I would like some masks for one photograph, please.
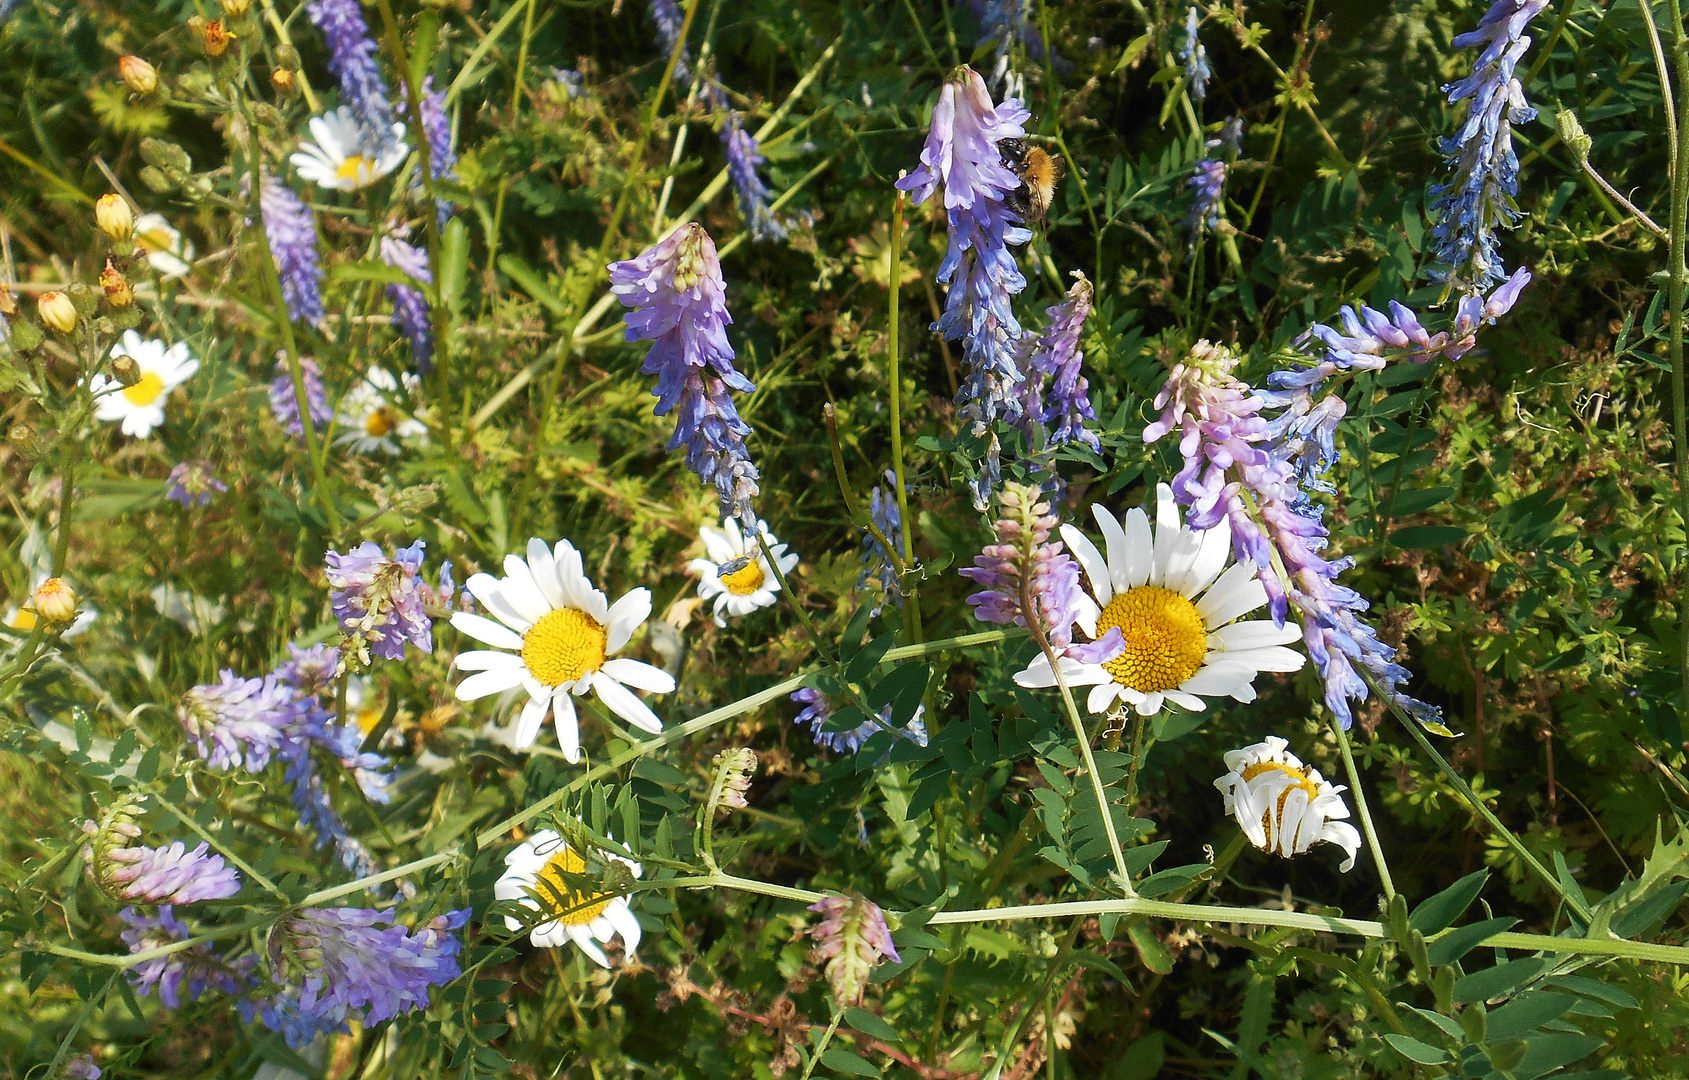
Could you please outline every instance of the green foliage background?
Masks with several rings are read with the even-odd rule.
[[[552,955],[480,924],[507,844],[474,845],[476,834],[581,776],[554,754],[514,755],[477,737],[489,708],[453,702],[449,627],[434,654],[371,671],[407,763],[426,750],[450,768],[408,774],[390,807],[339,797],[357,832],[390,866],[465,845],[461,859],[416,876],[425,908],[473,906],[472,974],[388,1036],[360,1031],[303,1060],[212,995],[174,1015],[33,942],[121,953],[114,908],[80,876],[77,825],[129,782],[99,758],[111,739],[142,763],[140,782],[298,895],[346,880],[309,845],[279,787],[196,770],[173,715],[176,697],[225,668],[260,675],[295,641],[333,637],[320,556],[363,540],[428,540],[429,565],[492,571],[530,536],[572,539],[606,593],[647,586],[685,644],[682,690],[657,705],[671,727],[818,665],[787,606],[715,629],[681,570],[716,505],[673,453],[615,309],[583,323],[605,286],[601,266],[650,245],[667,180],[669,222],[724,166],[708,114],[660,86],[666,61],[641,5],[603,0],[396,8],[402,42],[449,97],[460,150],[454,227],[437,239],[443,360],[423,390],[436,426],[429,444],[392,460],[326,451],[326,485],[270,416],[266,392],[281,333],[252,230],[214,195],[238,200],[251,128],[207,95],[210,68],[185,24],[195,3],[25,0],[0,28],[0,212],[18,282],[93,282],[102,249],[89,206],[113,178],[187,232],[205,259],[190,279],[142,295],[148,333],[189,343],[203,364],[148,441],[68,422],[65,359],[0,352],[5,422],[37,433],[0,448],[7,503],[0,577],[13,604],[32,588],[21,553],[30,529],[52,535],[67,463],[76,470],[69,572],[101,618],[9,690],[5,719],[0,1056],[17,1076],[42,1075],[68,1038],[115,1076],[249,1076],[265,1060],[326,1076],[798,1076],[830,1010],[801,936],[802,904],[725,890],[643,892],[641,965],[603,973],[570,950]],[[1677,819],[1688,802],[1677,655],[1683,533],[1672,466],[1661,244],[1580,173],[1554,130],[1557,109],[1576,111],[1592,138],[1591,162],[1656,221],[1667,220],[1665,117],[1645,25],[1633,0],[1564,0],[1538,17],[1525,90],[1543,117],[1517,130],[1525,219],[1502,249],[1537,275],[1517,307],[1460,363],[1357,378],[1327,519],[1375,618],[1460,736],[1440,748],[1533,853],[1597,901],[1633,878],[1655,902],[1631,936],[1683,941]],[[1174,448],[1140,441],[1163,373],[1200,337],[1232,344],[1257,383],[1306,326],[1356,302],[1437,305],[1424,276],[1427,186],[1442,175],[1435,144],[1462,116],[1438,92],[1473,62],[1449,45],[1485,8],[1462,0],[1217,7],[1202,31],[1217,76],[1193,128],[1175,54],[1183,9],[1082,1],[1036,7],[1049,60],[1017,54],[1034,120],[1071,166],[1048,222],[1023,256],[1030,284],[1015,306],[1030,326],[1078,268],[1098,285],[1083,347],[1105,451],[1064,457],[1069,520],[1097,499],[1122,510],[1176,470]],[[855,590],[860,540],[835,481],[821,407],[832,402],[856,500],[889,468],[887,316],[892,179],[914,164],[942,76],[959,61],[992,66],[969,8],[936,1],[701,3],[694,28],[755,131],[808,72],[816,74],[764,145],[767,180],[803,218],[787,243],[750,243],[727,189],[697,212],[720,246],[763,491],[758,510],[802,558],[796,594],[829,641],[906,634],[897,609],[846,630],[876,596]],[[1400,945],[1292,931],[1104,918],[899,929],[903,964],[884,968],[816,1075],[1084,1077],[1432,1075],[1384,1035],[1457,1049],[1485,1041],[1435,1024],[1433,993]],[[1009,683],[1033,647],[1013,640],[922,659],[934,742],[842,759],[813,747],[783,697],[574,791],[564,802],[639,848],[685,860],[715,752],[748,744],[763,757],[749,811],[719,826],[718,856],[741,876],[812,889],[857,889],[889,909],[972,908],[1107,896],[1107,857],[1057,702]],[[1134,766],[1130,730],[1105,737],[1105,769],[1133,774],[1133,870],[1156,871],[1167,898],[1379,917],[1370,862],[1340,876],[1327,850],[1288,863],[1251,851],[1205,874],[1237,835],[1211,786],[1223,751],[1278,733],[1330,778],[1343,772],[1313,670],[1260,680],[1260,700],[1157,723]],[[910,210],[899,338],[923,635],[930,641],[974,632],[957,574],[989,534],[967,500],[951,396],[957,355],[929,332],[944,225],[929,207]],[[1355,749],[1398,888],[1414,904],[1487,867],[1482,909],[1548,935],[1569,925],[1556,897],[1466,805],[1390,716],[1361,714]],[[1620,961],[1564,972],[1501,1025],[1543,1063],[1638,1076],[1684,1076],[1687,974],[1675,965]],[[408,346],[389,328],[373,229],[393,212],[428,217],[394,184],[365,199],[316,191],[334,339],[300,331],[335,397],[371,366],[408,367]],[[299,10],[261,0],[243,22],[235,75],[278,167],[309,112],[268,82],[293,56],[318,95],[334,99],[320,39]],[[1218,234],[1189,250],[1186,178],[1220,121],[1236,113],[1249,125]],[[208,457],[232,490],[203,512],[164,501],[164,476],[189,457]],[[213,601],[222,615],[196,630],[164,615],[148,594],[163,582]],[[128,51],[159,66],[170,100],[137,103],[115,76]],[[180,146],[192,167],[153,191],[147,138]],[[594,765],[633,738],[587,716],[582,731]],[[147,827],[175,837],[183,825],[156,800]],[[553,69],[579,70],[585,92],[570,97]]]

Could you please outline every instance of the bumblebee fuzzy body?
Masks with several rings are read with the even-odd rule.
[[[1044,219],[1052,203],[1055,186],[1061,175],[1060,162],[1042,149],[1020,138],[1007,138],[996,143],[1002,161],[1021,181],[1020,186],[1005,197],[1004,205],[1030,227]]]

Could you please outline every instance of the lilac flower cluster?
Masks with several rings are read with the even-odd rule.
[[[179,1008],[184,1000],[194,1001],[208,988],[233,996],[242,993],[249,984],[256,957],[248,955],[231,962],[225,960],[205,942],[167,955],[144,960],[129,969],[129,979],[137,993],[144,997],[156,990],[162,1004],[169,1009]],[[163,905],[150,917],[132,908],[123,909],[118,916],[128,926],[120,935],[132,955],[187,940],[191,935],[187,926],[174,916],[172,905]]]
[[[1008,247],[1026,242],[1031,236],[1004,202],[1020,186],[1020,179],[1004,164],[997,143],[1026,134],[1022,124],[1031,114],[1013,97],[995,106],[982,78],[970,68],[961,67],[946,81],[934,112],[918,170],[896,182],[921,204],[943,185],[949,232],[947,252],[936,279],[949,286],[944,313],[935,327],[949,340],[965,339],[964,357],[969,369],[956,397],[962,419],[970,423],[974,436],[988,438],[985,466],[973,486],[976,509],[984,510],[1000,469],[1000,447],[992,426],[998,419],[1016,421],[1021,407],[1015,384],[1022,381],[1015,349],[1023,331],[1012,310],[1012,299],[1027,283]]]
[[[988,84],[992,87],[1018,97],[1024,91],[1023,78],[1013,70],[1014,46],[1023,43],[1027,59],[1041,64],[1045,57],[1045,42],[1036,25],[1033,10],[1033,0],[969,0],[967,7],[979,21],[980,31],[975,47],[976,54],[986,46],[995,46],[995,56]]]
[[[394,112],[388,88],[377,61],[378,47],[371,34],[358,0],[310,0],[306,7],[310,21],[322,31],[330,51],[329,68],[339,81],[343,102],[350,106],[367,134],[385,144],[393,137]]]
[[[658,33],[665,55],[673,55],[678,44],[679,52],[673,75],[675,86],[690,86],[693,80],[688,47],[679,38],[684,25],[684,14],[676,0],[649,0],[649,11],[657,27]]]
[[[1186,183],[1193,193],[1193,201],[1184,223],[1189,233],[1192,251],[1205,232],[1216,227],[1219,222],[1228,167],[1225,161],[1207,157],[1196,164],[1193,174]]]
[[[1199,38],[1200,13],[1194,5],[1188,8],[1184,28],[1184,40],[1179,50],[1179,57],[1184,65],[1184,76],[1193,101],[1201,102],[1206,98],[1207,85],[1213,74],[1205,49]]]
[[[318,258],[316,227],[312,210],[278,178],[265,177],[260,190],[260,206],[265,234],[279,277],[283,296],[290,318],[314,326],[322,322],[326,315],[321,293],[322,270]]]
[[[222,493],[228,490],[227,485],[216,476],[208,462],[199,460],[191,462],[180,462],[172,470],[167,480],[166,497],[184,507],[205,506],[210,504],[215,493]]]
[[[392,324],[410,341],[414,366],[418,374],[427,374],[432,368],[433,343],[429,309],[426,297],[420,289],[409,285],[389,284],[386,291],[393,308]],[[400,270],[417,282],[427,285],[433,282],[427,252],[396,236],[384,236],[380,242],[381,257],[386,264]]]
[[[857,727],[842,731],[830,731],[825,729],[836,710],[827,695],[816,689],[805,687],[791,693],[791,700],[802,707],[793,723],[809,726],[816,745],[841,754],[854,754],[874,734],[885,731],[925,747],[929,738],[923,721],[924,707],[917,707],[915,714],[906,725],[899,727],[893,724],[893,707],[889,704],[882,707],[874,718],[867,719]]]
[[[329,550],[325,555],[331,605],[349,644],[355,645],[360,663],[368,664],[370,653],[387,660],[403,660],[407,642],[426,653],[432,653],[431,622],[418,589],[418,576],[424,557],[425,540],[418,540],[407,548],[398,548],[390,559],[379,545],[369,540],[344,554]]]
[[[104,1074],[96,1063],[92,1054],[84,1053],[75,1056],[66,1061],[59,1075],[59,1080],[98,1080]],[[0,6],[0,21],[4,20],[6,12],[3,6]]]
[[[275,375],[270,385],[269,398],[272,414],[285,431],[298,439],[303,440],[304,431],[293,380],[288,365],[279,359],[274,369]],[[305,388],[309,418],[314,430],[320,430],[333,416],[321,378],[319,368],[313,359],[304,356],[300,360],[302,381]]]
[[[808,931],[816,943],[810,958],[813,963],[823,964],[836,1007],[842,1009],[859,1002],[874,967],[884,958],[901,964],[901,958],[893,942],[882,910],[870,901],[854,894],[850,896],[825,896],[807,909],[822,915],[824,919]]]
[[[455,169],[458,159],[453,143],[450,119],[446,112],[446,92],[434,90],[432,76],[427,76],[421,89],[420,101],[421,125],[429,146],[431,175],[434,180],[456,179]]]
[[[273,674],[261,679],[241,679],[229,670],[223,670],[218,683],[195,686],[186,693],[178,709],[178,718],[197,754],[215,769],[242,768],[251,773],[261,772],[284,740],[286,730],[296,721],[298,712],[291,688],[279,682]]]
[[[1081,271],[1074,271],[1075,282],[1061,302],[1046,309],[1049,324],[1037,337],[1024,338],[1021,345],[1023,385],[1021,393],[1022,423],[1028,428],[1033,421],[1054,427],[1047,432],[1047,445],[1052,448],[1077,440],[1099,453],[1102,447],[1097,434],[1085,426],[1086,421],[1095,421],[1095,414],[1088,398],[1089,385],[1082,373],[1083,352],[1079,349],[1079,338],[1092,307],[1093,287]],[[1045,395],[1045,380],[1049,380],[1047,399]]]
[[[238,874],[218,855],[209,855],[209,844],[203,841],[191,852],[179,841],[162,848],[112,847],[105,856],[112,864],[105,874],[114,890],[124,899],[138,903],[185,904],[234,896],[240,889]]]
[[[751,500],[757,496],[759,474],[744,444],[752,429],[741,419],[728,390],[751,394],[756,387],[733,367],[734,354],[724,327],[732,321],[725,302],[725,287],[714,242],[700,224],[681,225],[641,256],[609,265],[611,290],[629,311],[624,317],[628,341],[652,341],[641,372],[658,375],[656,416],[678,409],[675,432],[667,449],[687,448],[687,466],[705,482],[716,485],[723,517],[734,516],[754,535],[757,519]]]
[[[1083,594],[1080,584],[1080,566],[1059,540],[1052,542],[1049,535],[1059,522],[1037,486],[1007,482],[998,495],[1000,515],[994,526],[995,542],[985,546],[972,567],[960,568],[959,574],[985,587],[965,598],[980,621],[1039,628],[1034,635],[1046,640],[1052,649],[1087,663],[1102,663],[1119,654],[1125,646],[1120,630],[1113,627],[1098,641],[1074,646],[1071,633],[1080,613]]]
[[[1538,112],[1528,104],[1514,71],[1533,41],[1523,33],[1530,21],[1548,6],[1548,0],[1497,0],[1474,30],[1454,37],[1454,48],[1483,47],[1470,76],[1443,88],[1451,104],[1469,99],[1466,119],[1458,132],[1441,140],[1440,149],[1453,174],[1448,183],[1433,186],[1430,210],[1436,221],[1431,233],[1438,268],[1432,276],[1472,294],[1507,279],[1494,229],[1513,226],[1522,216],[1516,205],[1519,163],[1512,144],[1511,126],[1532,121]]]
[[[275,924],[268,943],[270,985],[265,996],[242,1000],[242,1009],[249,1019],[255,1014],[296,1049],[320,1034],[346,1031],[354,1018],[367,1027],[429,1004],[429,989],[447,984],[461,973],[456,957],[462,948],[454,933],[466,923],[470,912],[464,909],[439,916],[415,932],[394,923],[393,912],[351,908],[304,909]]]
[[[900,605],[902,601],[900,578],[892,555],[871,531],[864,529],[862,538],[863,548],[861,559],[863,566],[855,586],[860,591],[871,578],[879,582],[884,600]],[[901,515],[895,495],[896,483],[895,473],[889,469],[884,472],[885,483],[875,485],[870,494],[870,517],[874,525],[886,539],[895,545],[901,535]],[[880,611],[877,605],[874,615]]]

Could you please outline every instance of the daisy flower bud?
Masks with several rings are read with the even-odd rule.
[[[124,82],[132,92],[142,95],[150,94],[157,88],[158,80],[156,69],[147,61],[135,55],[126,55],[119,60],[119,72]]]
[[[62,624],[71,622],[76,615],[77,598],[73,589],[61,577],[49,577],[36,587],[31,596],[31,605],[36,614],[51,624]]]
[[[1352,869],[1362,839],[1356,829],[1345,821],[1350,813],[1339,794],[1347,788],[1327,782],[1316,769],[1308,766],[1287,750],[1287,741],[1272,735],[1263,742],[1226,753],[1223,760],[1230,771],[1214,783],[1224,796],[1225,811],[1235,817],[1249,841],[1262,850],[1288,858],[1306,852],[1315,843],[1330,842],[1344,849],[1348,857],[1339,867],[1343,873]]]
[[[121,196],[114,193],[108,193],[97,200],[95,206],[95,219],[99,228],[113,240],[127,240],[132,236],[134,229],[134,216],[129,204]]]
[[[295,72],[289,68],[278,68],[272,71],[271,78],[272,86],[278,91],[291,94],[296,88],[296,81]]]
[[[70,297],[59,291],[50,291],[40,295],[37,302],[38,312],[42,322],[53,330],[66,334],[73,332],[77,324],[77,311]]]
[[[733,748],[717,753],[712,762],[717,768],[716,784],[719,794],[716,804],[720,809],[743,808],[747,806],[746,796],[757,765],[757,756],[751,748]]]
[[[221,0],[221,6],[225,15],[232,19],[236,19],[245,15],[250,8],[250,0]]]
[[[881,909],[859,895],[827,896],[807,909],[822,914],[824,920],[808,931],[817,943],[810,956],[812,963],[823,964],[836,1006],[841,1009],[858,1004],[873,968],[884,958],[901,963]]]

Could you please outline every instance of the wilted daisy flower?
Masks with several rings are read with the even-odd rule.
[[[1092,714],[1105,713],[1118,698],[1133,706],[1140,715],[1154,715],[1168,701],[1195,712],[1206,707],[1201,697],[1229,696],[1244,703],[1254,699],[1253,679],[1261,671],[1295,672],[1304,664],[1304,656],[1282,646],[1302,636],[1295,626],[1278,627],[1270,620],[1235,621],[1267,603],[1267,596],[1251,564],[1231,564],[1231,528],[1225,520],[1205,531],[1184,526],[1170,486],[1157,485],[1157,522],[1154,534],[1144,510],[1134,507],[1119,521],[1098,504],[1092,510],[1106,538],[1107,559],[1076,526],[1063,525],[1061,534],[1087,572],[1092,596],[1081,598],[1078,625],[1094,638],[1118,627],[1126,643],[1123,653],[1102,663],[1087,663],[1067,655],[1059,659],[1068,686],[1092,685],[1087,705]],[[1056,680],[1047,657],[1041,655],[1014,678],[1025,687],[1053,686]]]
[[[147,213],[135,219],[133,239],[145,254],[148,263],[166,279],[184,276],[191,272],[195,250],[192,244],[159,213]]]
[[[275,376],[270,385],[269,396],[272,414],[287,432],[299,439],[303,438],[304,430],[298,406],[296,391],[289,367],[284,360],[278,360],[275,367]],[[320,430],[332,416],[318,368],[314,360],[304,356],[299,361],[313,430]]]
[[[825,916],[822,921],[807,931],[817,942],[811,954],[811,962],[823,964],[835,1005],[840,1009],[859,1003],[873,969],[884,958],[901,964],[901,958],[893,942],[882,910],[870,901],[854,894],[850,896],[825,896],[807,909]]]
[[[1330,842],[1344,849],[1348,857],[1339,867],[1344,873],[1351,869],[1362,840],[1356,829],[1345,821],[1351,814],[1339,794],[1347,788],[1329,782],[1287,750],[1287,741],[1271,735],[1264,741],[1223,755],[1229,773],[1213,782],[1224,795],[1225,811],[1235,817],[1249,841],[1262,850],[1288,858],[1306,852],[1314,843]]]
[[[230,670],[223,670],[218,683],[195,686],[185,694],[178,708],[178,718],[199,756],[215,769],[242,768],[251,773],[262,772],[283,740],[286,729],[298,718],[294,692],[272,674],[262,679],[241,679]]]
[[[572,941],[594,962],[607,969],[611,964],[598,943],[609,943],[620,933],[625,954],[631,958],[641,939],[641,927],[629,906],[628,897],[610,892],[590,892],[568,878],[620,878],[625,882],[642,876],[641,864],[613,853],[594,849],[590,863],[557,832],[546,829],[533,835],[506,856],[506,870],[494,887],[496,900],[518,902],[521,906],[551,917],[533,928],[529,939],[535,947],[555,948]],[[525,923],[507,915],[504,921],[508,930],[519,931]]]
[[[475,672],[457,685],[457,698],[466,702],[523,686],[531,698],[521,713],[514,739],[519,748],[532,745],[549,711],[555,710],[555,723],[562,752],[571,764],[580,761],[578,722],[571,696],[594,691],[602,704],[635,726],[653,733],[661,731],[661,721],[628,687],[656,693],[673,692],[676,682],[663,670],[633,659],[610,656],[624,648],[652,611],[649,589],[632,589],[612,606],[585,576],[580,553],[566,540],[557,541],[554,551],[536,537],[528,543],[527,559],[507,554],[502,580],[483,573],[472,576],[465,586],[498,621],[463,611],[451,616],[454,628],[496,649],[461,652],[455,661],[459,670]]]
[[[163,1005],[169,1009],[179,1008],[184,1000],[194,1001],[208,988],[233,996],[241,992],[248,983],[256,958],[249,955],[231,963],[223,960],[208,943],[202,943],[170,954],[142,961],[129,969],[128,976],[134,989],[143,998],[156,989]],[[150,917],[131,907],[122,910],[118,916],[128,927],[120,935],[132,955],[187,940],[191,935],[187,926],[174,916],[172,905],[163,905]]]
[[[180,462],[172,470],[167,481],[166,497],[184,507],[205,506],[211,503],[214,493],[226,492],[229,488],[212,471],[209,463],[199,460],[191,462]]]
[[[392,124],[390,139],[366,128],[354,115],[350,108],[344,106],[310,120],[308,125],[313,141],[304,141],[290,159],[302,178],[326,188],[351,192],[367,187],[388,174],[403,163],[409,152],[408,145],[402,141],[405,131],[403,124]]]
[[[168,394],[198,371],[199,361],[191,357],[185,342],[167,348],[162,340],[144,338],[130,329],[111,349],[111,357],[127,356],[135,360],[141,377],[134,385],[125,386],[113,377],[102,373],[93,375],[88,386],[96,397],[95,416],[102,421],[120,421],[122,433],[139,438],[145,437],[164,422],[164,402]]]
[[[396,549],[392,558],[387,557],[381,546],[369,540],[344,554],[330,550],[324,554],[332,607],[344,633],[358,647],[361,662],[368,662],[368,653],[387,660],[403,660],[407,641],[425,653],[432,653],[431,620],[423,609],[418,586],[426,541],[418,540],[409,547]]]
[[[384,368],[374,367],[350,389],[340,402],[338,424],[348,430],[335,441],[360,453],[369,454],[379,451],[396,455],[402,449],[396,440],[426,436],[426,426],[393,404],[399,392],[399,381]]]
[[[854,754],[874,734],[885,731],[923,746],[927,746],[928,734],[924,725],[924,706],[918,706],[907,725],[900,727],[893,724],[893,705],[884,705],[875,717],[866,719],[858,726],[841,731],[826,730],[836,710],[826,694],[814,688],[802,687],[790,695],[790,699],[802,707],[793,723],[810,726],[815,744],[842,754]]]
[[[726,626],[724,614],[737,618],[775,603],[780,584],[756,540],[745,536],[735,518],[726,518],[721,531],[702,526],[699,536],[710,558],[690,560],[686,572],[700,577],[698,589],[701,599],[714,601],[714,620],[717,626]],[[780,574],[789,574],[799,561],[799,555],[786,553],[786,547],[768,529],[766,523],[759,518],[756,526],[777,559]]]

